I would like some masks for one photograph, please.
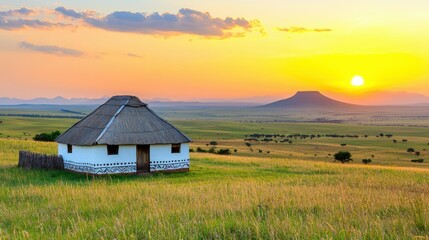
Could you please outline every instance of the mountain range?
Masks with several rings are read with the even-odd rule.
[[[163,107],[173,107],[177,106],[186,107],[224,107],[228,106],[233,107],[237,107],[268,106],[273,107],[280,106],[289,107],[294,106],[298,107],[307,106],[311,106],[313,101],[317,106],[346,107],[357,106],[353,103],[359,102],[363,105],[384,106],[388,105],[395,106],[405,105],[412,106],[429,106],[429,97],[420,94],[403,92],[370,92],[360,95],[352,96],[336,93],[328,93],[328,97],[316,91],[300,91],[288,99],[276,100],[282,97],[266,96],[259,96],[243,98],[229,99],[200,99],[188,101],[176,101],[165,98],[140,99],[152,106]],[[4,97],[0,97],[0,105],[100,105],[107,101],[110,97],[107,96],[99,98],[67,98],[60,96],[52,98],[44,98],[24,99]]]

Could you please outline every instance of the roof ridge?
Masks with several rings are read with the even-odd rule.
[[[115,113],[110,120],[106,126],[100,134],[96,139],[95,143],[96,145],[101,138],[106,132],[110,126],[113,122],[117,115],[119,115],[119,114],[128,103],[130,100],[131,99],[127,100],[125,103],[124,102],[121,106]]]

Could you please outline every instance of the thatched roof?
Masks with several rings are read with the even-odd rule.
[[[98,144],[119,145],[134,145],[157,144],[166,144],[191,142],[191,140],[172,125],[157,115],[135,96],[114,96],[105,103],[74,125],[55,140],[59,143],[77,145],[94,145]]]

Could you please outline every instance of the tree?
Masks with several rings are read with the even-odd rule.
[[[335,161],[340,161],[341,163],[345,163],[351,161],[352,161],[352,156],[350,152],[344,151],[339,151],[338,153],[334,154]]]
[[[408,148],[407,151],[409,153],[415,152],[414,148]]]

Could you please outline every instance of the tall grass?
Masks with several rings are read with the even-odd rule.
[[[12,166],[17,157],[12,155],[19,148],[28,147],[32,150],[52,153],[55,149],[55,144],[18,141],[0,141],[0,231],[0,238],[11,239],[23,238],[46,239],[58,238],[65,239],[271,239],[411,239],[418,236],[429,236],[429,170],[351,165],[294,160],[193,154],[190,173],[166,174],[157,174],[145,177],[137,176],[111,176],[94,178],[59,171],[25,171]]]

